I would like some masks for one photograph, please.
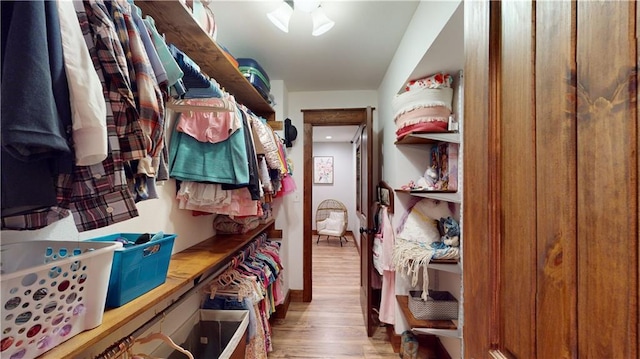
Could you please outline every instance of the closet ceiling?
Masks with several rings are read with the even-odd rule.
[[[322,6],[326,13],[336,24],[329,32],[317,37],[311,35],[312,23],[310,14],[295,10],[289,24],[289,32],[285,33],[278,29],[267,19],[266,14],[276,8],[281,1],[275,0],[256,1],[244,0],[213,0],[210,5],[214,13],[218,28],[217,41],[226,48],[236,57],[250,57],[258,61],[272,80],[283,80],[288,91],[377,90],[419,2],[398,0],[382,1],[324,0]]]

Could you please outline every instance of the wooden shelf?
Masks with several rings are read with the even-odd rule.
[[[462,199],[460,192],[442,191],[431,191],[427,190],[419,191],[413,190],[395,189],[394,191],[397,193],[405,193],[413,196],[427,198],[444,201],[457,203],[461,203]]]
[[[129,322],[137,320],[147,312],[152,310],[158,312],[165,309],[157,306],[164,306],[163,302],[167,302],[167,298],[183,293],[197,284],[204,276],[224,267],[241,249],[261,233],[273,229],[274,220],[272,219],[246,234],[240,235],[218,235],[205,240],[181,252],[172,255],[165,283],[120,307],[106,310],[104,314],[102,324],[95,328],[81,333],[43,354],[40,358],[52,359],[80,357],[84,351],[89,349],[112,334],[118,334],[120,338],[131,334],[123,331]],[[165,306],[171,305],[170,300]]]
[[[395,295],[400,308],[403,315],[407,321],[411,329],[423,328],[456,330],[457,328],[456,324],[450,320],[420,320],[415,318],[411,312],[408,306],[408,295]]]
[[[249,82],[233,63],[227,59],[224,52],[218,45],[202,28],[192,16],[191,10],[178,0],[165,0],[161,1],[136,1],[135,4],[140,7],[143,13],[154,18],[158,31],[165,36],[167,43],[173,44],[185,53],[200,66],[202,72],[215,79],[224,89],[235,97],[236,101],[244,105],[259,115],[270,121],[275,121],[275,112],[271,106]]]
[[[429,264],[428,263],[428,268],[441,271],[454,273],[458,273],[458,274],[462,273],[462,269],[459,264],[457,259],[451,260],[442,260],[434,259],[436,260],[431,260]]]
[[[457,132],[419,132],[410,134],[395,142],[394,144],[398,145],[405,144],[430,144],[440,142],[460,143],[460,134]]]

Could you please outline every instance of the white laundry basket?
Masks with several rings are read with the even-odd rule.
[[[111,242],[53,241],[26,241],[0,246],[1,259],[0,270],[2,316],[1,321],[2,340],[0,350],[0,358],[34,358],[81,332],[99,326],[102,321],[114,250],[121,247],[121,243]]]

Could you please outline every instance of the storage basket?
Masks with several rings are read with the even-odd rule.
[[[170,337],[184,349],[189,351],[197,359],[206,359],[210,358],[229,359],[250,357],[246,350],[249,321],[249,310],[213,310],[201,309],[192,314]],[[185,355],[165,345],[161,345],[151,353],[153,358],[184,359]]]
[[[123,245],[119,243],[89,243],[82,241],[27,241],[18,243],[1,245],[0,273],[2,310],[2,337],[0,357],[7,358],[34,358],[83,331],[99,326],[102,322],[108,282],[111,268],[114,250]]]
[[[89,241],[125,241],[130,243],[116,250],[113,259],[113,264],[109,281],[106,305],[112,308],[121,306],[164,283],[166,279],[174,242],[176,234],[163,234],[160,238],[141,244],[132,244],[143,234],[139,233],[117,233],[106,236],[89,239]]]
[[[410,291],[410,295],[408,303],[408,307],[415,318],[421,320],[453,320],[458,318],[458,302],[452,294],[446,291],[441,291],[429,290],[429,294],[426,301],[421,299],[422,291]]]

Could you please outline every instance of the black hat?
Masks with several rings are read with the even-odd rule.
[[[291,121],[288,117],[284,122],[284,126],[285,146],[289,148],[292,147],[292,141],[295,141],[297,137],[297,131],[296,127],[291,124]]]

